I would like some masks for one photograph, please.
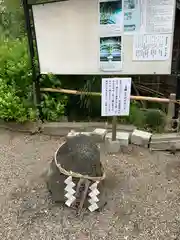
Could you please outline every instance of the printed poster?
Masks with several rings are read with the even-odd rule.
[[[99,5],[99,10],[100,20],[99,18],[100,24],[99,22],[100,28],[100,35],[103,36],[114,36],[119,35],[122,33],[123,29],[123,19],[122,4],[122,0],[100,0]]]
[[[159,35],[155,34],[157,35],[138,35],[134,36],[133,47],[133,60],[136,61],[164,61],[169,59],[170,55],[170,48],[171,38],[171,34],[163,34]]]
[[[145,10],[146,12],[146,20],[145,18],[146,24],[146,30],[145,28],[146,33],[173,33],[173,19],[175,3],[176,0],[146,0]]]
[[[132,33],[140,31],[141,23],[141,16],[142,14],[140,6],[140,0],[124,0],[124,34],[134,34]]]
[[[122,36],[121,36],[123,29],[123,19],[122,4],[122,0],[100,0],[99,3],[99,34],[100,38],[99,42],[100,50],[100,69],[103,71],[120,71],[122,68]]]
[[[100,37],[100,66],[101,70],[106,71],[120,71],[122,68],[122,41],[121,36],[116,36],[114,37]]]

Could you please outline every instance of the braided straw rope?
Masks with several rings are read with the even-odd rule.
[[[59,150],[65,143],[64,141],[59,147],[55,153],[54,156],[55,163],[60,172],[61,173],[67,176],[71,176],[75,178],[79,178],[86,179],[93,181],[101,181],[105,179],[106,175],[104,171],[104,169],[102,165],[101,165],[103,173],[104,174],[100,177],[92,177],[87,175],[83,175],[79,173],[74,172],[65,170],[66,169],[62,168],[61,163],[60,165],[57,161],[57,154]]]

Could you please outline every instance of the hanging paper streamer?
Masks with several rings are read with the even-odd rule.
[[[66,193],[65,196],[67,199],[67,201],[65,203],[69,208],[71,205],[75,200],[76,199],[74,195],[76,192],[73,188],[73,186],[74,188],[76,184],[72,181],[72,177],[70,176],[63,182],[67,185],[65,189]]]
[[[99,183],[98,181],[94,183],[88,188],[92,191],[89,193],[89,195],[90,199],[88,200],[91,205],[87,208],[92,212],[98,209],[99,208],[97,204],[98,201],[99,203],[99,200],[97,196],[97,195],[101,194],[100,193],[97,188],[97,186]]]

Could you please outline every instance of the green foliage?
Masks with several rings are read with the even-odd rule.
[[[3,0],[5,1],[0,1],[0,35],[4,34],[3,35],[10,38],[14,38],[24,36],[24,14],[22,8],[22,7],[20,4],[21,1],[19,0]]]
[[[153,132],[162,132],[164,128],[165,124],[165,113],[162,111],[158,109],[142,109],[140,103],[132,100],[130,108],[130,112],[129,116],[125,117],[121,117],[119,118],[119,122],[127,124],[132,124],[139,128],[139,129],[146,130]]]
[[[32,104],[32,79],[28,53],[27,49],[27,45],[25,39],[20,39],[10,40],[5,38],[1,38],[0,43],[0,80],[1,78],[0,95],[1,100],[0,103],[0,113],[1,119],[8,120],[13,120],[22,122],[29,120],[35,120],[36,114]]]
[[[1,79],[0,80],[0,113],[1,119],[8,121],[11,120],[15,121],[22,122],[29,120],[34,121],[36,118],[36,113],[34,109],[32,108],[25,108],[21,98],[20,97],[16,95],[16,92],[13,86],[9,85],[7,85],[5,81]]]
[[[156,132],[162,132],[165,126],[165,117],[166,117],[165,113],[158,109],[148,109],[144,111],[145,119],[146,129],[149,129]]]
[[[48,121],[56,121],[60,120],[63,115],[64,117],[64,110],[67,103],[67,97],[65,96],[63,96],[61,100],[59,98],[58,101],[50,95],[44,94],[43,95],[43,100],[41,104],[42,110],[42,112],[45,120],[46,119]]]
[[[37,112],[33,104],[33,97],[32,76],[30,60],[26,38],[21,39],[9,39],[5,38],[0,40],[0,77],[1,81],[0,96],[0,113],[1,119],[7,120],[13,120],[17,121],[22,122],[30,120],[35,120],[37,116]],[[45,94],[43,94],[42,104],[43,118],[50,121],[54,121],[59,120],[62,115],[64,115],[64,109],[67,101],[66,100],[67,98],[62,95],[52,96]],[[55,85],[55,87],[60,86],[60,81],[52,76],[46,76],[41,79],[42,84],[49,86]]]
[[[26,39],[25,38],[23,39],[16,39],[14,40],[2,39],[0,43],[0,76],[7,84],[11,84],[16,89],[17,93],[20,97],[25,95],[27,99],[31,99],[32,97],[32,77],[30,61],[28,51]]]
[[[135,101],[132,101],[130,107],[130,112],[129,116],[124,117],[120,117],[119,120],[122,123],[127,123],[132,124],[138,127],[139,128],[143,128],[143,127],[145,123],[145,115],[143,111],[141,110],[139,102]]]

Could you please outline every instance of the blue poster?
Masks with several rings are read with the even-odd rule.
[[[133,33],[139,31],[141,26],[141,14],[139,0],[124,0],[124,33]]]

